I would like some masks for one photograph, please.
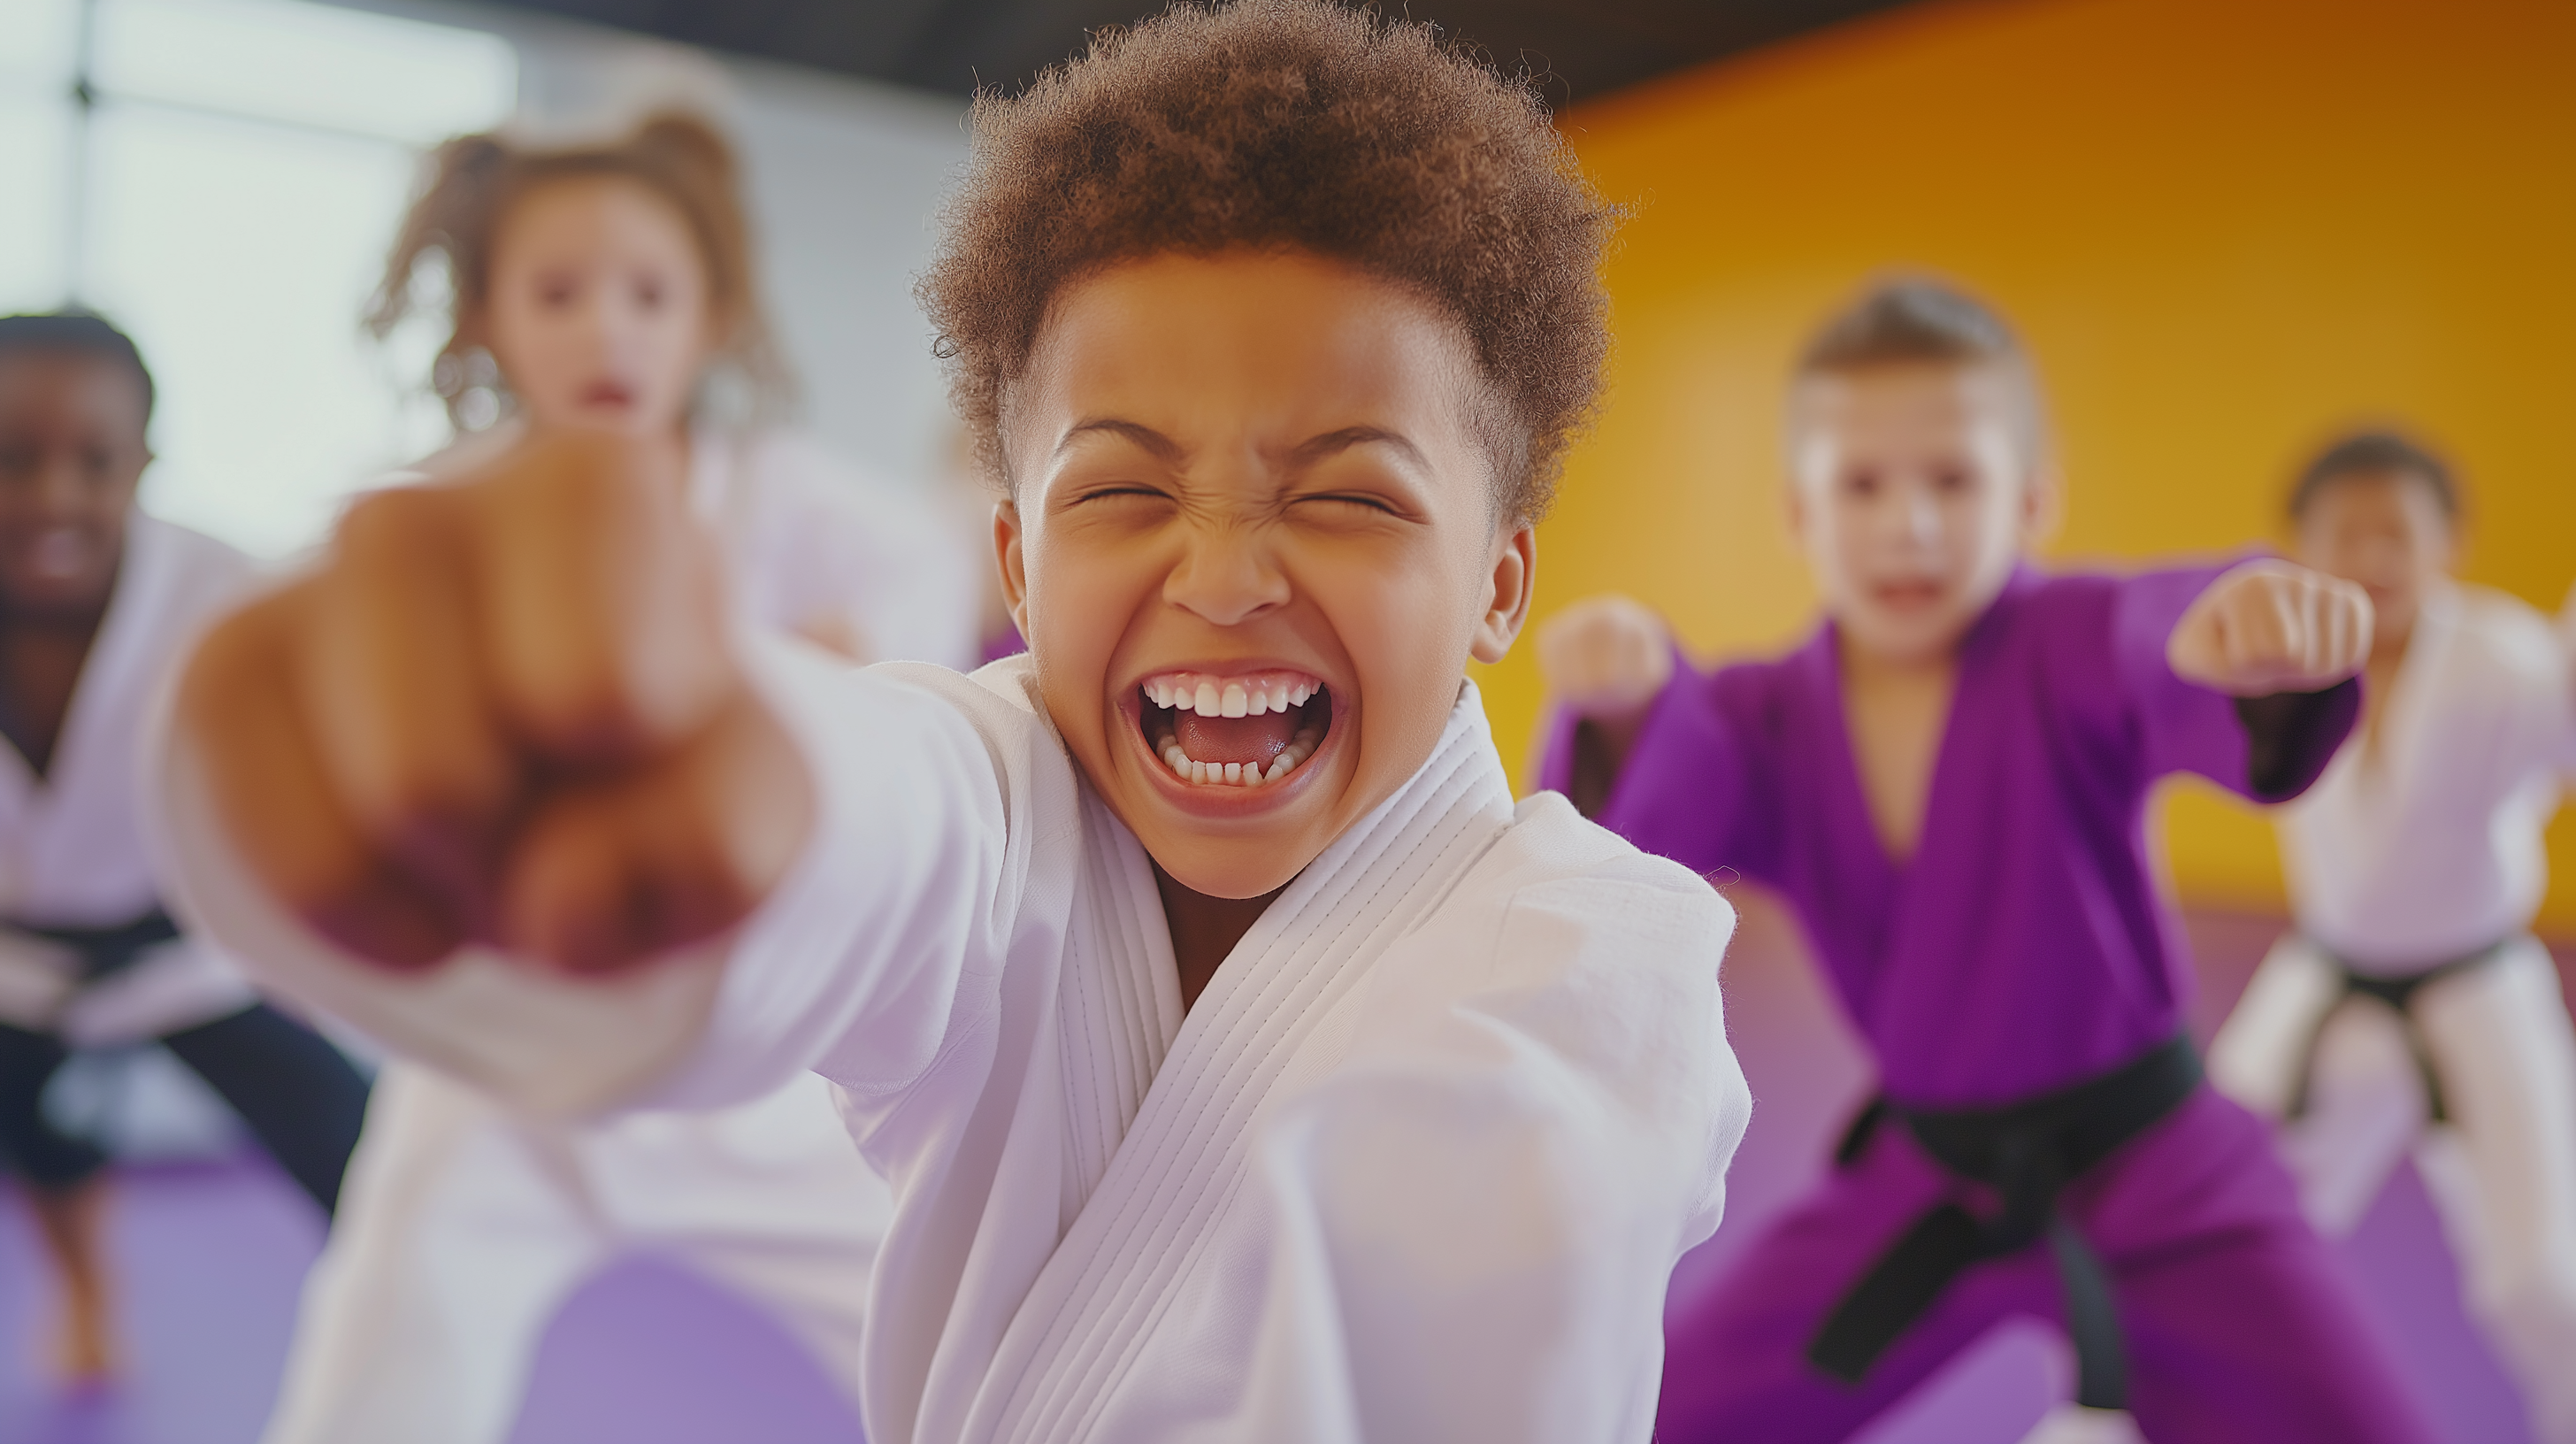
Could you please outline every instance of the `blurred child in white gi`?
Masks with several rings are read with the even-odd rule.
[[[53,1347],[58,1373],[76,1387],[106,1383],[118,1372],[118,1331],[103,1236],[108,1154],[95,1140],[58,1127],[44,1105],[50,1083],[75,1051],[159,1044],[228,1101],[273,1158],[326,1214],[333,1208],[367,1102],[367,1080],[327,1040],[260,1000],[226,955],[164,911],[164,879],[148,847],[138,783],[138,730],[171,666],[205,625],[244,597],[255,577],[250,559],[221,541],[143,513],[134,503],[146,466],[155,386],[133,341],[96,314],[70,311],[0,317],[0,1138],[0,1170],[21,1182],[61,1291]]]
[[[2566,649],[2543,613],[2511,597],[2451,577],[2462,506],[2449,467],[2434,453],[2398,434],[2368,431],[2334,443],[2305,469],[2290,502],[2300,561],[2367,587],[2377,612],[2364,726],[2313,789],[2280,816],[2297,927],[2274,946],[2212,1048],[2211,1075],[2239,1100],[2284,1119],[2284,1145],[2312,1219],[2330,1235],[2351,1232],[2396,1166],[2412,1149],[2461,1261],[2468,1303],[2522,1383],[2536,1436],[2547,1444],[2576,1440],[2576,1039],[2550,956],[2529,932],[2547,884],[2542,830],[2557,806],[2561,778],[2576,767],[2576,697]]]
[[[466,470],[538,431],[588,429],[687,438],[689,508],[719,539],[737,623],[794,634],[858,661],[903,658],[962,664],[973,655],[977,555],[923,505],[845,472],[803,439],[757,423],[785,383],[762,319],[730,152],[702,120],[665,114],[607,145],[538,150],[495,136],[460,137],[441,148],[399,237],[370,324],[383,333],[410,312],[417,263],[438,252],[450,273],[455,326],[434,378],[461,426],[486,423],[418,468],[434,477]],[[810,1074],[758,1102],[719,1111],[642,1113],[588,1127],[537,1117],[433,1069],[397,1061],[382,1076],[335,1236],[311,1279],[268,1444],[475,1444],[507,1435],[546,1323],[583,1280],[627,1249],[673,1256],[733,1286],[775,1312],[854,1395],[867,1280],[890,1207],[885,1187],[854,1151],[826,1083]],[[725,424],[710,393],[727,383],[754,399],[754,424]]]

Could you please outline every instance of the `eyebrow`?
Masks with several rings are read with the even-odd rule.
[[[1170,437],[1140,423],[1116,418],[1091,418],[1078,423],[1067,431],[1055,449],[1054,455],[1061,457],[1078,439],[1091,434],[1106,434],[1123,438],[1168,464],[1177,465],[1185,456],[1184,449]]]
[[[1384,444],[1396,450],[1416,469],[1425,472],[1431,471],[1427,458],[1409,439],[1400,433],[1374,425],[1358,425],[1323,434],[1302,443],[1290,452],[1291,465],[1301,468],[1353,447],[1368,444]]]
[[[1430,471],[1428,460],[1416,445],[1401,433],[1382,427],[1364,424],[1347,427],[1310,438],[1292,449],[1287,457],[1292,467],[1301,469],[1353,447],[1370,444],[1384,444],[1396,450],[1418,470]],[[1083,420],[1068,430],[1054,451],[1059,457],[1082,436],[1097,434],[1117,436],[1141,448],[1167,464],[1178,465],[1186,456],[1185,448],[1168,436],[1140,423],[1115,417],[1100,417]]]

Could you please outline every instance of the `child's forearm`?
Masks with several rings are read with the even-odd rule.
[[[154,724],[156,842],[174,908],[263,987],[305,1011],[337,1019],[390,1051],[462,1079],[520,1108],[574,1115],[648,1103],[717,1104],[755,1097],[812,1066],[824,1051],[856,1033],[884,1034],[887,1068],[900,1070],[934,1020],[880,1017],[884,997],[938,1001],[918,970],[953,967],[970,945],[939,922],[986,915],[1004,831],[983,747],[944,704],[873,676],[849,671],[779,642],[752,642],[746,659],[755,687],[787,726],[814,782],[814,821],[779,886],[743,924],[704,942],[616,973],[575,976],[542,962],[469,946],[428,969],[400,973],[346,951],[313,929],[254,873],[214,807],[200,762],[164,716]]]

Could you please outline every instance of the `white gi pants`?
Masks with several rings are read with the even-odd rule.
[[[2397,1164],[2411,1148],[2463,1272],[2466,1301],[2522,1385],[2535,1437],[2544,1444],[2576,1444],[2576,1042],[2552,960],[2535,939],[2519,938],[2491,960],[2424,985],[2412,1007],[2444,1097],[2449,1126],[2431,1126],[2426,1091],[2397,1013],[2376,999],[2346,998],[2335,965],[2307,941],[2293,934],[2275,944],[2211,1047],[2212,1081],[2232,1098],[2271,1117],[2282,1117],[2296,1088],[2295,1070],[2315,1039],[2306,1111],[2283,1128],[2282,1152],[2300,1183],[2306,1213],[2331,1238],[2355,1228]]]
[[[330,1240],[307,1281],[292,1348],[264,1444],[498,1444],[513,1426],[543,1329],[579,1284],[629,1249],[677,1258],[765,1306],[805,1343],[856,1405],[862,1322],[871,1269],[890,1206],[887,1188],[862,1161],[823,1079],[811,1075],[753,1105],[707,1113],[647,1113],[580,1128],[532,1120],[439,1073],[396,1061],[379,1078]]]

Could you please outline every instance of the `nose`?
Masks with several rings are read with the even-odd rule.
[[[51,522],[67,519],[79,511],[89,491],[89,483],[79,458],[66,452],[50,456],[35,474],[31,498],[34,512],[43,520]]]
[[[1231,627],[1287,603],[1291,591],[1286,577],[1276,565],[1258,527],[1235,519],[1213,520],[1192,529],[1183,557],[1167,576],[1164,586],[1165,601],[1219,627]]]
[[[1907,542],[1926,547],[1936,544],[1941,538],[1942,520],[1938,499],[1928,485],[1906,485],[1899,490],[1894,518],[1899,536]]]

